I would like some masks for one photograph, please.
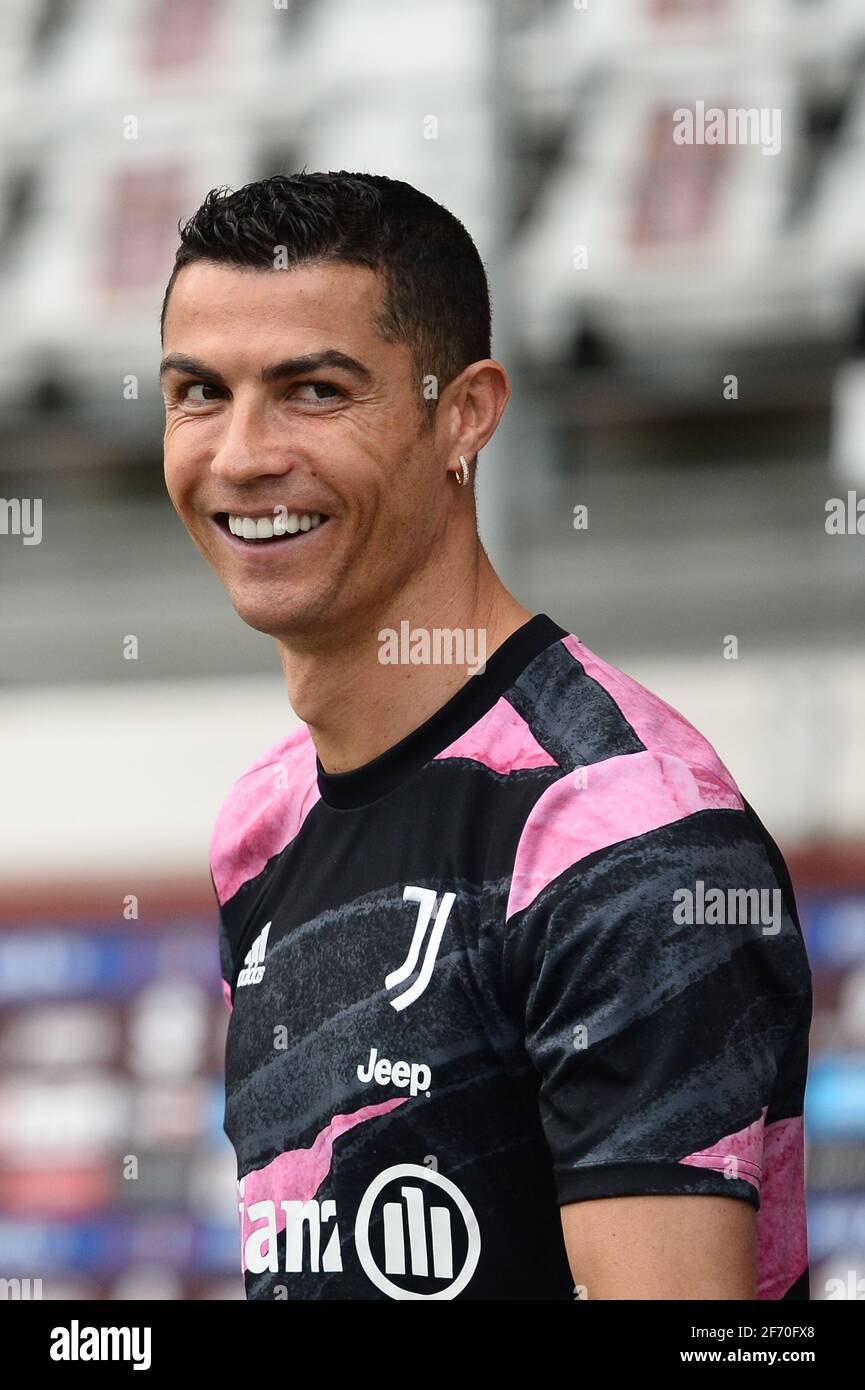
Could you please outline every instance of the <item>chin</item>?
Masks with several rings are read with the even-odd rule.
[[[286,630],[286,615],[284,611],[278,612],[262,605],[233,603],[235,610],[244,623],[251,628],[265,635],[275,637]]]
[[[232,603],[237,614],[247,626],[270,637],[289,636],[292,632],[305,630],[315,619],[312,603],[276,603],[272,597],[265,601],[248,596],[231,595]]]

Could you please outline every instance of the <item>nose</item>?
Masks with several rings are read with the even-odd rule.
[[[225,427],[211,461],[211,471],[214,476],[233,483],[240,483],[264,476],[283,476],[291,470],[285,433],[277,428],[276,422],[269,415],[266,403],[236,396],[224,417]]]

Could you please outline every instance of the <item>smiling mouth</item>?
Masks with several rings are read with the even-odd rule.
[[[326,514],[315,512],[290,512],[283,514],[251,517],[240,514],[216,513],[213,519],[220,528],[237,540],[251,545],[270,544],[298,539],[321,527],[330,519]]]

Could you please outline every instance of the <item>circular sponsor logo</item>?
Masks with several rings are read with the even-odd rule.
[[[457,1186],[444,1175],[421,1165],[408,1163],[391,1166],[375,1177],[368,1187],[359,1205],[355,1226],[355,1245],[363,1271],[375,1286],[391,1298],[401,1300],[426,1299],[453,1300],[467,1286],[477,1267],[481,1246],[479,1225],[471,1206]],[[401,1277],[438,1284],[429,1293],[408,1288],[395,1281]],[[381,1231],[377,1255],[373,1252],[369,1231],[374,1216]],[[455,1268],[455,1251],[461,1251],[460,1269]],[[385,1188],[399,1184],[385,1200]]]

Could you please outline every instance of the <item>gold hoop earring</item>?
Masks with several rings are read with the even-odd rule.
[[[460,468],[455,474],[458,485],[463,486],[468,485],[470,476],[467,462],[464,456],[460,455],[459,460]]]

